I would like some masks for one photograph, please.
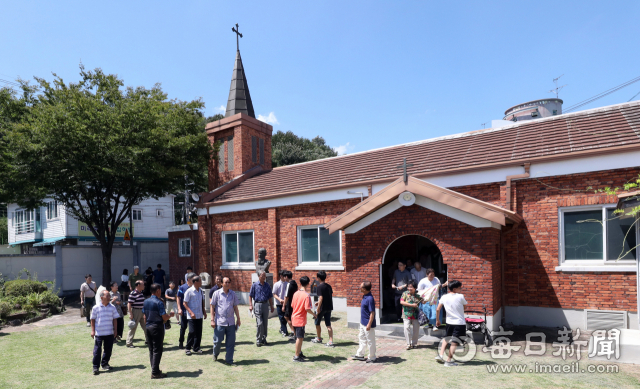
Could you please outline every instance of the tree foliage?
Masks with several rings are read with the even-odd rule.
[[[322,137],[318,136],[310,140],[304,137],[300,137],[289,131],[285,133],[278,131],[272,137],[272,166],[275,167],[288,165],[331,157],[337,156],[337,152],[328,145]]]
[[[123,81],[116,76],[103,73],[101,69],[87,71],[81,66],[79,83],[67,83],[55,74],[52,83],[39,77],[34,88],[23,82],[22,94],[5,90],[0,95],[0,135],[6,142],[0,152],[0,164],[4,177],[0,177],[0,199],[30,208],[42,205],[42,199],[50,197],[65,205],[67,212],[88,225],[96,239],[100,241],[103,254],[103,285],[107,285],[111,277],[111,254],[117,228],[129,215],[133,206],[148,198],[159,198],[184,188],[186,175],[192,180],[203,176],[202,167],[207,165],[209,158],[215,157],[204,131],[202,109],[204,104],[199,100],[187,102],[168,99],[158,83],[152,89],[125,87]]]

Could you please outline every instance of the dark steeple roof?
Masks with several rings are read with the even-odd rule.
[[[228,101],[226,108],[225,117],[229,117],[239,113],[243,113],[255,118],[254,109],[252,103],[246,78],[243,67],[239,49],[237,53],[233,72]]]

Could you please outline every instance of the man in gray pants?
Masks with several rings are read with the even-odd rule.
[[[249,293],[250,303],[249,309],[252,310],[256,318],[257,327],[256,342],[257,347],[268,344],[266,340],[268,328],[268,324],[269,312],[274,312],[273,297],[271,286],[266,281],[266,272],[259,270],[258,272],[259,282],[253,283]],[[270,311],[266,308],[268,303]]]

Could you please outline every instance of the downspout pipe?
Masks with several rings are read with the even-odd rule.
[[[511,197],[511,188],[512,180],[517,179],[522,179],[530,177],[530,163],[525,163],[524,165],[525,173],[521,174],[513,175],[506,176],[506,209],[511,210],[512,206],[511,205],[512,202]]]
[[[502,313],[501,322],[504,326],[506,323],[506,307],[505,300],[506,302],[505,289],[505,260],[506,262],[505,254],[506,248],[503,244],[506,246],[507,240],[505,236],[505,240],[501,239],[500,249],[501,249],[501,269]],[[506,209],[512,210],[511,189],[512,180],[517,179],[530,178],[530,163],[526,163],[523,165],[526,173],[514,175],[510,175],[506,177]],[[514,224],[507,230],[503,229],[503,234],[511,232],[516,229],[516,225]]]

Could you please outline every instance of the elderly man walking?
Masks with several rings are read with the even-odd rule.
[[[191,349],[195,353],[202,355],[201,344],[203,320],[207,317],[204,307],[204,295],[201,287],[202,281],[199,276],[194,276],[192,280],[193,285],[185,292],[183,305],[187,312],[187,316],[189,328],[189,335],[188,333],[185,355],[192,355]]]
[[[140,325],[145,336],[145,344],[148,344],[148,340],[144,315],[142,311],[145,298],[143,294],[144,285],[144,281],[138,280],[135,284],[135,288],[129,296],[128,305],[129,316],[130,320],[135,322],[135,325],[129,329],[126,344],[127,347],[131,348],[135,347],[132,343],[135,335],[138,324]]]
[[[114,341],[114,336],[117,330],[117,320],[119,315],[116,309],[110,302],[110,295],[108,290],[103,290],[100,294],[100,303],[93,306],[90,316],[91,336],[94,340],[93,361],[93,375],[99,375],[99,366],[101,365],[103,370],[112,370],[109,364]],[[104,343],[104,353],[101,359],[102,347]]]
[[[226,339],[225,346],[226,354],[224,363],[228,365],[233,365],[233,359],[236,336],[236,332],[240,326],[241,322],[238,308],[239,300],[234,291],[230,289],[231,282],[229,277],[224,277],[222,281],[222,289],[218,289],[212,296],[210,305],[211,321],[211,327],[214,328],[214,336],[213,341],[214,345],[213,354],[213,358],[217,361],[222,342]],[[236,319],[234,322],[234,313]]]
[[[152,371],[151,379],[158,379],[165,378],[167,375],[160,370],[159,367],[163,351],[163,342],[165,333],[164,322],[170,319],[175,313],[168,314],[166,313],[164,304],[160,298],[162,291],[162,286],[157,283],[153,283],[150,287],[151,297],[145,301],[143,310],[147,324],[146,331],[149,341],[149,354]]]
[[[266,281],[266,273],[263,271],[258,271],[259,281],[252,284],[249,295],[250,305],[249,310],[253,310],[256,318],[257,329],[256,338],[256,346],[260,347],[268,344],[266,340],[268,331],[268,321],[269,313],[274,312],[273,301],[272,299],[273,295],[271,287]],[[266,309],[269,304],[270,311]]]

